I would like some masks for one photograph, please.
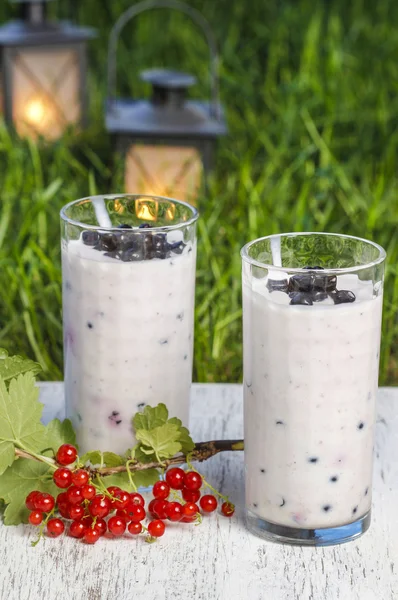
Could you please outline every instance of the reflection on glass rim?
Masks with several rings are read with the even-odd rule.
[[[374,242],[366,239],[350,235],[322,232],[290,232],[288,233],[275,234],[258,238],[249,242],[243,246],[240,252],[242,258],[245,262],[263,269],[271,270],[275,272],[304,273],[308,271],[301,267],[279,266],[253,258],[249,253],[251,249],[261,242],[269,240],[272,246],[272,241],[284,238],[288,238],[310,236],[321,236],[338,238],[362,243],[372,247],[378,252],[378,257],[369,262],[342,268],[334,268],[324,267],[324,273],[349,273],[361,271],[375,266],[382,263],[386,257],[386,252],[381,246]]]
[[[186,202],[171,198],[153,195],[137,194],[108,194],[104,195],[87,196],[70,202],[62,207],[60,213],[61,219],[71,225],[90,230],[120,231],[117,226],[111,226],[91,225],[74,219],[68,216],[67,211],[74,207],[86,203],[93,203],[94,200],[139,200],[141,199],[154,202],[168,204],[172,206],[179,205],[188,209],[192,216],[186,220],[182,220],[178,223],[170,225],[151,226],[151,230],[168,231],[178,229],[192,224],[199,218],[199,212],[195,207]]]

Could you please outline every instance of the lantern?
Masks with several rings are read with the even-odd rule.
[[[108,93],[106,109],[106,129],[114,137],[116,147],[124,157],[125,192],[173,197],[195,204],[204,176],[212,167],[215,143],[218,137],[227,133],[225,121],[218,97],[217,53],[215,41],[207,22],[198,11],[176,0],[151,0],[134,5],[122,14],[111,31],[108,56]],[[120,99],[115,97],[116,85],[116,52],[118,39],[123,28],[132,18],[143,12],[155,8],[175,9],[187,15],[202,29],[210,50],[211,100],[207,101],[187,100],[187,90],[197,81],[192,75],[169,69],[153,69],[141,72],[141,78],[152,85],[152,95],[150,99]]]
[[[46,19],[47,0],[10,0],[20,5],[20,19],[8,23],[0,28],[0,93],[1,104],[0,111],[7,122],[12,123],[20,135],[32,137],[42,136],[48,139],[55,139],[60,137],[69,125],[85,123],[87,103],[86,86],[86,42],[95,35],[94,30],[75,26],[67,22],[51,22]]]

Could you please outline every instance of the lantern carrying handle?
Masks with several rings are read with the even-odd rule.
[[[218,54],[215,38],[208,22],[199,11],[178,0],[146,0],[132,6],[123,13],[116,22],[111,31],[110,35],[108,51],[107,73],[108,101],[110,105],[115,98],[117,79],[116,56],[118,41],[121,31],[130,20],[142,13],[148,10],[160,8],[166,8],[176,10],[185,14],[202,30],[210,52],[210,73],[211,99],[210,106],[211,116],[219,120],[220,116],[218,69]]]

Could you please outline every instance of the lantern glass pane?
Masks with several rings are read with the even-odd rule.
[[[45,50],[28,50],[18,51],[13,58],[12,74],[13,104],[13,120],[19,134],[31,137],[43,136],[49,139],[55,139],[61,136],[68,125],[78,122],[81,116],[80,93],[80,77],[78,52],[74,50],[57,50],[52,48]]]
[[[201,185],[203,170],[203,166],[200,153],[196,148],[158,145],[133,144],[127,152],[126,160],[125,181],[126,193],[145,194],[170,197],[195,204]]]

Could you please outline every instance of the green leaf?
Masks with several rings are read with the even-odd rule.
[[[178,440],[181,445],[181,451],[185,454],[187,454],[193,450],[195,446],[195,444],[193,441],[187,428],[182,426],[182,421],[174,416],[173,418],[169,419],[168,422],[174,424],[178,425],[180,429],[180,437]]]
[[[61,422],[59,419],[54,419],[49,422],[45,428],[45,447],[54,449],[54,454],[60,446],[65,443],[69,444],[76,445],[76,436],[71,422],[68,418]]]
[[[8,468],[0,478],[0,496],[8,505],[4,514],[4,523],[7,525],[16,525],[27,521],[28,511],[25,506],[25,498],[33,489],[50,493],[56,496],[59,490],[52,481],[52,470],[46,464],[23,458],[15,461],[12,466]]]
[[[149,487],[159,480],[159,472],[155,469],[148,469],[148,470],[132,473],[133,480],[137,488],[142,487]],[[119,486],[120,488],[130,492],[134,490],[133,486],[131,486],[128,474],[124,472],[104,477],[102,477],[102,481],[105,483],[106,487],[115,486]]]
[[[39,390],[35,385],[35,380],[32,373],[25,373],[11,380],[8,392],[4,380],[0,378],[0,446],[5,459],[0,461],[0,474],[3,473],[11,458],[10,443],[15,444],[23,448],[27,448],[36,452],[45,447],[46,442],[45,433],[45,428],[40,422],[43,406],[38,401]]]
[[[4,381],[8,381],[23,373],[30,372],[34,375],[38,374],[42,369],[40,365],[34,361],[17,356],[8,357],[8,353],[5,349],[0,349],[0,376]]]
[[[114,467],[123,465],[125,462],[122,457],[118,455],[111,452],[92,451],[85,454],[80,458],[80,462],[84,464],[88,462],[94,467]]]
[[[137,413],[133,418],[133,426],[135,431],[140,430],[151,430],[167,422],[168,416],[168,410],[165,404],[161,403],[156,406],[157,407],[146,406],[142,413]]]
[[[178,441],[181,435],[177,424],[165,423],[150,430],[141,429],[136,431],[136,437],[145,447],[140,449],[148,453],[152,450],[151,454],[154,454],[156,458],[162,459],[171,457],[175,454],[181,451],[181,445]]]
[[[0,444],[0,475],[10,466],[12,465],[15,459],[15,448],[13,442],[3,441]]]

